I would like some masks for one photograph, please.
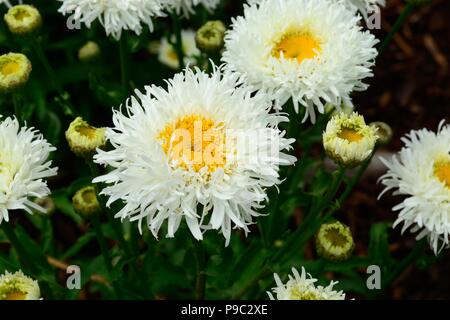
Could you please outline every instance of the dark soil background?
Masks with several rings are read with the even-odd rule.
[[[450,0],[434,0],[429,4],[416,9],[408,19],[389,47],[377,61],[374,77],[368,82],[372,85],[368,90],[355,96],[355,106],[370,121],[384,121],[393,127],[394,138],[384,151],[396,152],[402,148],[401,137],[410,131],[426,127],[435,131],[442,119],[449,120],[450,92]],[[376,198],[383,186],[376,182],[380,174],[373,174],[369,172],[361,182],[339,214],[346,215],[355,236],[357,245],[356,254],[364,255],[367,251],[368,233],[371,223],[383,221],[395,220],[398,215],[390,209],[402,200],[401,197],[394,197],[388,193],[378,202]],[[381,299],[450,299],[450,256],[448,250],[442,253],[434,265],[423,270],[415,266],[408,268]],[[388,0],[386,8],[382,12],[382,30],[374,31],[378,38],[383,39],[401,12],[405,2],[404,0]],[[414,237],[407,230],[402,237],[399,226],[391,232],[391,251],[397,258],[402,258],[411,250],[415,243]]]

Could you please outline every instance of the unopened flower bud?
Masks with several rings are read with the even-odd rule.
[[[31,63],[25,55],[18,53],[9,53],[0,56],[0,92],[8,92],[13,91],[17,89],[27,83],[32,69]]]
[[[196,43],[197,48],[201,50],[202,52],[207,53],[212,53],[219,52],[223,48],[224,44],[224,40],[226,29],[225,25],[220,21],[209,21],[198,30],[195,37]]]
[[[92,61],[96,59],[100,56],[101,51],[100,48],[97,43],[92,41],[89,41],[79,49],[78,56],[79,60],[83,62],[88,62]]]
[[[316,250],[319,256],[332,261],[340,261],[347,260],[351,255],[354,249],[354,241],[349,227],[338,221],[335,222],[322,224],[316,236]]]
[[[350,115],[343,113],[333,116],[329,122],[323,135],[323,142],[324,148],[328,156],[338,164],[347,167],[353,167],[359,165],[370,157],[374,149],[377,139],[376,129],[367,125],[366,124],[363,117],[355,112]]]
[[[104,147],[106,143],[105,128],[96,128],[91,126],[85,121],[81,117],[77,117],[70,125],[68,129],[65,134],[66,138],[72,152],[81,157],[89,159],[95,152],[97,148]]]
[[[28,276],[24,275],[22,271],[18,271],[14,273],[10,273],[7,271],[2,275],[0,277],[0,300],[38,300],[41,298],[40,289],[37,281],[32,279]]]
[[[101,207],[99,202],[97,198],[97,194],[95,188],[92,186],[88,186],[81,189],[76,192],[72,199],[72,203],[74,208],[76,212],[85,218],[89,218],[91,216],[95,214],[99,214],[101,211]]]
[[[11,33],[22,36],[29,35],[39,30],[42,24],[42,20],[41,16],[39,12],[34,6],[28,5],[18,5],[11,7],[5,15],[4,19]]]
[[[373,122],[369,125],[377,130],[378,142],[379,143],[384,145],[389,143],[392,139],[393,135],[393,131],[391,127],[386,123],[382,122]]]

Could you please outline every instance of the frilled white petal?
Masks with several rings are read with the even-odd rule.
[[[380,178],[381,182],[386,186],[380,197],[387,191],[392,190],[394,195],[401,195],[406,198],[392,209],[400,212],[394,226],[403,224],[402,232],[409,228],[414,232],[419,232],[417,239],[427,237],[432,248],[437,254],[444,246],[448,246],[450,242],[450,126],[442,123],[437,133],[424,129],[412,131],[402,139],[405,145],[401,151],[389,160],[381,159],[388,169],[387,173]]]
[[[6,118],[0,122],[0,223],[4,220],[9,222],[9,210],[13,210],[22,209],[30,213],[35,209],[45,212],[45,210],[28,199],[30,197],[41,198],[47,196],[50,192],[44,179],[57,174],[57,168],[51,168],[51,161],[48,160],[49,154],[54,149],[38,132],[31,128],[21,127],[16,119]]]

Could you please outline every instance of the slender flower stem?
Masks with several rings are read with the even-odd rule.
[[[56,78],[55,73],[51,65],[48,60],[46,55],[39,41],[33,40],[32,42],[32,46],[35,52],[48,75],[53,86],[58,92],[58,93],[62,94],[62,88],[59,82]]]
[[[291,236],[285,245],[274,255],[269,259],[268,264],[271,265],[284,259],[287,254],[290,253],[293,247],[303,247],[306,242],[316,233],[322,222],[328,218],[328,215],[321,216],[320,213],[329,206],[338,192],[346,172],[345,168],[341,167],[334,179],[323,201],[319,201],[317,205],[313,206],[303,222],[300,226]],[[245,295],[252,287],[258,283],[258,281],[267,276],[270,270],[267,266],[266,266],[249,281],[240,292],[232,298],[238,299]]]
[[[20,96],[16,93],[12,93],[12,98],[14,109],[14,113],[18,119],[21,124],[23,120],[23,110],[21,109],[20,100]]]
[[[25,269],[30,271],[34,274],[36,275],[38,270],[37,269],[34,263],[30,259],[30,257],[25,248],[17,237],[14,231],[9,222],[2,222],[1,226],[5,234],[8,238],[11,244],[17,252],[20,260],[21,260],[23,264],[22,264]]]
[[[110,277],[109,281],[110,280],[112,284],[117,297],[122,300],[122,294],[120,289],[115,282],[113,278],[113,268],[111,256],[110,256],[106,240],[103,233],[101,229],[101,225],[99,217],[97,214],[94,214],[91,219],[91,220],[102,254],[105,265],[106,268]]]
[[[129,65],[130,57],[130,53],[127,40],[126,33],[124,32],[121,37],[119,42],[120,58],[121,73],[122,93],[124,98],[128,97],[130,93],[130,69]]]
[[[204,249],[201,242],[197,241],[196,239],[192,238],[194,248],[194,252],[196,260],[196,264],[197,272],[196,276],[195,297],[198,300],[203,300],[205,296],[206,276],[205,271],[206,263],[206,259]]]
[[[416,4],[412,2],[408,2],[404,8],[400,15],[395,22],[391,30],[383,41],[379,47],[378,52],[379,52],[379,56],[382,55],[394,37],[395,35],[400,29],[405,21],[412,12]]]
[[[185,65],[184,62],[184,53],[182,41],[182,37],[180,21],[178,15],[172,12],[171,15],[173,26],[173,32],[175,36],[175,43],[173,44],[178,58],[179,64],[179,69],[183,69]]]

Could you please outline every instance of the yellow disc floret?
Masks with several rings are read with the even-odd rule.
[[[306,59],[312,59],[317,56],[321,49],[320,41],[311,34],[312,33],[306,32],[289,32],[282,37],[275,45],[273,49],[272,55],[277,58],[279,58],[282,56],[287,59],[294,59],[300,63]]]
[[[446,187],[446,188],[450,189],[450,156],[445,157],[447,158],[437,159],[439,160],[435,161],[434,168],[434,173],[438,180],[442,182]]]
[[[191,115],[183,116],[168,124],[165,127],[159,134],[157,138],[161,142],[164,152],[169,156],[171,164],[177,167],[187,170],[191,169],[196,172],[198,172],[205,167],[210,174],[219,168],[223,168],[226,164],[226,142],[224,124],[197,114]]]

